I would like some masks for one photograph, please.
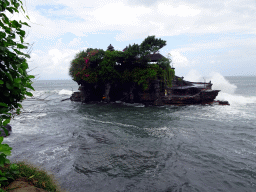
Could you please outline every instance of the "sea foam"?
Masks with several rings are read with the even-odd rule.
[[[73,92],[69,90],[63,89],[61,91],[60,90],[58,94],[61,95],[72,95]]]
[[[207,82],[211,81],[212,85],[213,83],[212,89],[215,90],[221,90],[215,100],[223,100],[227,101],[231,104],[239,104],[237,105],[252,103],[256,103],[256,97],[252,96],[247,96],[234,94],[237,88],[237,86],[231,83],[223,76],[219,73],[215,72],[210,73],[207,77],[204,78],[199,72],[193,69],[186,75],[184,79],[189,81],[196,82]]]

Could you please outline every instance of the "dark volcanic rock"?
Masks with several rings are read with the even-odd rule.
[[[71,101],[75,101],[79,102],[80,101],[81,103],[81,93],[79,92],[74,92],[70,98]]]
[[[8,135],[6,135],[3,128],[0,128],[0,136],[6,137],[6,136],[10,135],[11,130],[12,132],[12,127],[8,124],[4,127],[7,129],[8,133]]]

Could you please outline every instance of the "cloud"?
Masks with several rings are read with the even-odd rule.
[[[198,9],[191,8],[193,7],[191,6],[183,5],[179,5],[176,7],[173,6],[169,4],[164,3],[160,3],[158,6],[158,12],[166,16],[170,16],[187,17],[192,17],[197,15],[200,14],[201,11]]]
[[[189,62],[187,58],[178,51],[176,50],[172,50],[174,51],[170,51],[170,53],[172,57],[172,63],[174,66],[174,67],[178,68],[176,67],[180,68],[187,67],[189,66]]]
[[[70,65],[70,63],[75,57],[75,56],[79,51],[80,50],[68,49],[61,49],[63,50],[57,49],[51,49],[46,53],[39,50],[35,50],[31,55],[31,59],[28,60],[30,70],[36,67],[36,69],[32,70],[31,73],[34,74],[39,74],[39,78],[42,79],[67,79],[68,77],[68,73]]]
[[[118,41],[123,41],[140,37],[145,34],[160,36],[173,36],[183,34],[204,34],[230,32],[238,31],[242,33],[252,34],[256,34],[256,20],[255,22],[256,13],[255,2],[251,0],[241,0],[234,3],[226,1],[217,1],[204,3],[196,1],[185,1],[167,0],[153,2],[149,0],[150,7],[143,2],[138,4],[138,1],[104,1],[98,0],[91,2],[79,0],[75,3],[65,0],[61,1],[45,1],[48,5],[47,15],[43,15],[35,6],[44,4],[41,2],[35,2],[29,1],[29,15],[32,21],[40,25],[33,24],[33,29],[30,34],[38,38],[43,36],[46,38],[54,37],[69,32],[81,37],[92,33],[107,30],[116,30],[121,32],[115,36]],[[50,19],[48,14],[61,15],[58,20]],[[57,7],[61,7],[61,9],[53,10]]]
[[[35,50],[32,50],[34,62],[30,61],[30,66],[38,66],[44,73],[40,75],[44,78],[47,74],[47,70],[61,75],[59,71],[67,74],[69,64],[68,59],[72,60],[75,54],[81,50],[83,45],[94,47],[106,47],[110,43],[108,38],[113,38],[117,41],[115,47],[119,47],[124,48],[129,42],[123,46],[122,42],[129,40],[133,43],[150,35],[154,35],[163,39],[172,36],[184,42],[167,43],[168,48],[171,52],[174,65],[181,73],[193,67],[199,67],[202,73],[208,73],[213,70],[229,74],[234,74],[239,73],[255,75],[256,68],[255,64],[256,56],[253,51],[256,49],[256,2],[252,0],[225,1],[221,0],[210,1],[184,0],[116,0],[103,1],[101,0],[89,1],[47,0],[41,1],[25,0],[24,7],[31,20],[29,21],[21,14],[16,14],[11,18],[28,22],[31,26],[31,28],[24,27],[29,36],[24,41],[31,43],[35,42]],[[192,39],[192,43],[186,40],[187,36]],[[64,38],[67,43],[63,43],[62,38]],[[55,77],[52,72],[51,77]],[[240,71],[235,73],[235,70]],[[100,42],[96,43],[98,39]]]
[[[76,47],[81,46],[83,42],[82,43],[81,38],[75,38],[67,45],[70,47]]]

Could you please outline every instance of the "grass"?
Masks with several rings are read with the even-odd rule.
[[[39,188],[41,188],[47,191],[56,192],[60,192],[62,191],[56,180],[53,176],[42,169],[24,162],[17,162],[19,163],[15,163],[18,167],[17,169],[18,173],[13,173],[13,171],[10,166],[10,164],[6,164],[4,167],[0,167],[1,172],[6,172],[11,173],[12,177],[14,178],[9,180],[4,184],[1,186],[6,187],[14,180],[12,179],[17,180],[17,179],[22,180],[29,183],[29,184]]]

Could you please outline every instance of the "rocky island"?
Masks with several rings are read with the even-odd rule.
[[[73,101],[79,101],[85,103],[95,101],[103,101],[107,102],[116,101],[121,101],[129,103],[140,103],[159,106],[159,105],[174,104],[182,105],[183,104],[200,104],[213,103],[220,90],[211,90],[212,85],[211,82],[207,83],[199,82],[191,82],[183,80],[183,77],[175,76],[175,69],[171,65],[171,61],[170,57],[167,58],[160,54],[159,50],[166,45],[166,41],[154,37],[156,36],[148,36],[140,45],[136,44],[127,46],[123,51],[116,51],[112,45],[109,45],[107,50],[89,48],[85,51],[78,53],[71,63],[69,73],[73,80],[80,85],[79,92],[74,92],[70,98]]]

